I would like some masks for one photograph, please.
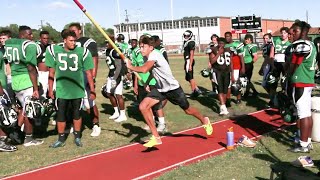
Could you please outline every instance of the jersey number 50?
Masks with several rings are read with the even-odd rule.
[[[8,47],[6,47],[6,51],[5,56],[7,57],[8,61],[8,63],[10,63],[14,62],[15,64],[19,64],[20,59],[19,55],[19,51],[18,48]]]
[[[58,59],[61,64],[60,63],[59,69],[62,71],[66,71],[68,69],[71,71],[77,71],[78,69],[78,56],[75,54],[58,54]],[[74,66],[72,67],[68,67],[68,64],[67,59],[72,59],[73,63]]]

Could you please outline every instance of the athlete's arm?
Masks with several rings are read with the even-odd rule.
[[[190,52],[190,60],[189,67],[189,71],[193,71],[192,67],[194,60],[194,49],[191,49]]]
[[[213,53],[210,53],[210,60],[211,64],[213,64],[217,61],[220,56],[220,55],[224,53],[225,52],[221,50],[224,48],[219,48],[219,50],[215,49],[211,52]]]
[[[55,69],[53,68],[49,68],[49,72],[48,87],[48,93],[50,94],[48,94],[51,99],[55,99],[53,92],[53,86],[55,74]]]
[[[149,60],[145,62],[143,66],[132,66],[131,62],[129,60],[126,64],[128,69],[131,69],[132,71],[144,73],[149,72],[155,63],[155,61],[151,60]]]
[[[37,81],[38,73],[37,75],[37,70],[35,66],[31,64],[28,64],[27,67],[30,78],[31,81],[33,86],[33,90],[34,94],[32,95],[36,98],[39,98],[38,86]]]
[[[86,72],[87,79],[89,84],[90,92],[90,99],[93,100],[97,97],[96,96],[94,85],[92,72],[93,71],[89,70],[84,71]]]

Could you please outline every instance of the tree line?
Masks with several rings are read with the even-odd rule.
[[[85,36],[94,39],[99,47],[103,47],[105,44],[105,39],[103,35],[101,33],[93,24],[89,23],[85,23],[82,28],[84,29]],[[49,32],[51,40],[53,43],[57,43],[62,42],[61,33],[49,24],[51,23],[47,23],[38,29],[33,29],[33,33],[34,39],[35,41],[39,39],[39,35],[41,30],[44,30]],[[18,37],[19,31],[18,32],[19,26],[18,24],[11,24],[9,25],[4,27],[0,27],[0,31],[4,30],[5,29],[9,29],[12,33],[12,37]],[[109,29],[101,28],[109,35],[114,35],[114,30],[111,28],[107,28]],[[64,29],[67,29],[71,23],[64,25]]]

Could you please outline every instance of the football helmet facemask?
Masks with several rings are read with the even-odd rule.
[[[37,119],[41,118],[44,114],[45,110],[44,107],[39,99],[35,99],[29,96],[30,97],[26,97],[25,102],[25,112],[27,117],[33,119]]]
[[[246,88],[247,84],[248,84],[248,80],[246,76],[242,76],[240,77],[239,78],[240,84],[242,88]]]
[[[239,82],[232,83],[231,88],[231,92],[233,96],[238,96],[241,92],[242,91],[240,82],[238,81]]]
[[[18,115],[16,111],[12,108],[10,106],[2,105],[1,103],[0,108],[0,126],[3,128],[10,128],[16,126],[18,119]]]

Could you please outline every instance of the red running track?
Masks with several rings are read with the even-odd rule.
[[[88,179],[102,180],[109,179],[150,179],[179,166],[191,163],[203,159],[220,154],[226,150],[224,146],[226,143],[226,132],[229,127],[233,127],[235,134],[235,141],[244,134],[251,138],[255,138],[279,128],[284,124],[279,114],[274,110],[268,110],[260,111],[243,116],[220,121],[213,123],[214,132],[212,136],[207,137],[203,128],[199,127],[187,130],[172,135],[172,136],[162,138],[163,144],[152,150],[146,152],[146,150],[142,145],[137,143],[115,149],[86,156],[76,159],[56,164],[5,178],[5,179],[28,180],[40,180],[77,179],[77,180]]]

